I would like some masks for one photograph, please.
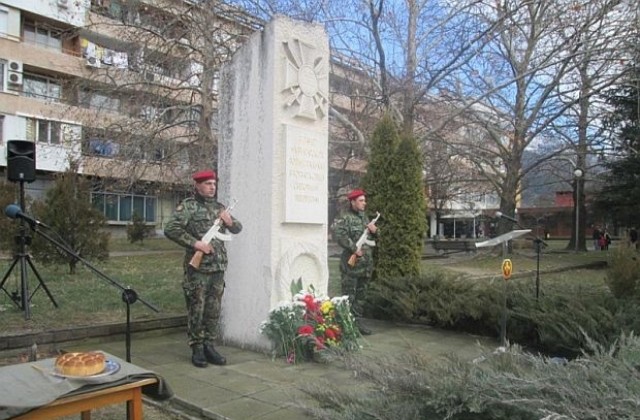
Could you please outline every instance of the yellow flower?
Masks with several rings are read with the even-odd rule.
[[[322,313],[326,315],[330,313],[333,309],[333,303],[329,300],[327,300],[322,303],[320,308]]]

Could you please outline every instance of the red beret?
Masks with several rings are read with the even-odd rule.
[[[354,200],[361,196],[365,195],[365,193],[363,190],[359,189],[354,189],[347,195],[347,199],[351,201],[352,200]]]
[[[192,176],[193,180],[196,182],[203,182],[209,180],[215,180],[217,179],[216,172],[212,170],[204,170],[196,172]]]

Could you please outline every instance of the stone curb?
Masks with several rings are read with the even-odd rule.
[[[84,340],[111,336],[126,333],[126,323],[113,323],[70,328],[48,331],[40,331],[32,333],[18,333],[1,336],[0,345],[0,352],[4,352],[18,349],[23,350],[31,347],[34,343],[39,346],[50,346]],[[187,321],[185,316],[174,316],[150,320],[131,322],[131,333],[138,333],[155,332],[160,331],[165,332],[170,329],[185,328]]]

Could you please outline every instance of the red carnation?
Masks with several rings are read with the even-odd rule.
[[[316,311],[317,309],[317,304],[316,304],[313,296],[311,295],[305,295],[303,299],[303,300],[305,303],[307,310],[312,311]]]
[[[304,325],[300,327],[299,327],[297,331],[298,334],[304,336],[313,335],[314,331],[314,328],[310,325]]]

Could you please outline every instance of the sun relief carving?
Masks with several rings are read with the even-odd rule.
[[[285,68],[285,87],[283,91],[285,98],[285,106],[294,109],[295,116],[312,120],[322,119],[327,115],[328,103],[326,88],[329,84],[325,82],[328,74],[326,60],[319,53],[317,48],[298,39],[283,42],[286,63]]]

